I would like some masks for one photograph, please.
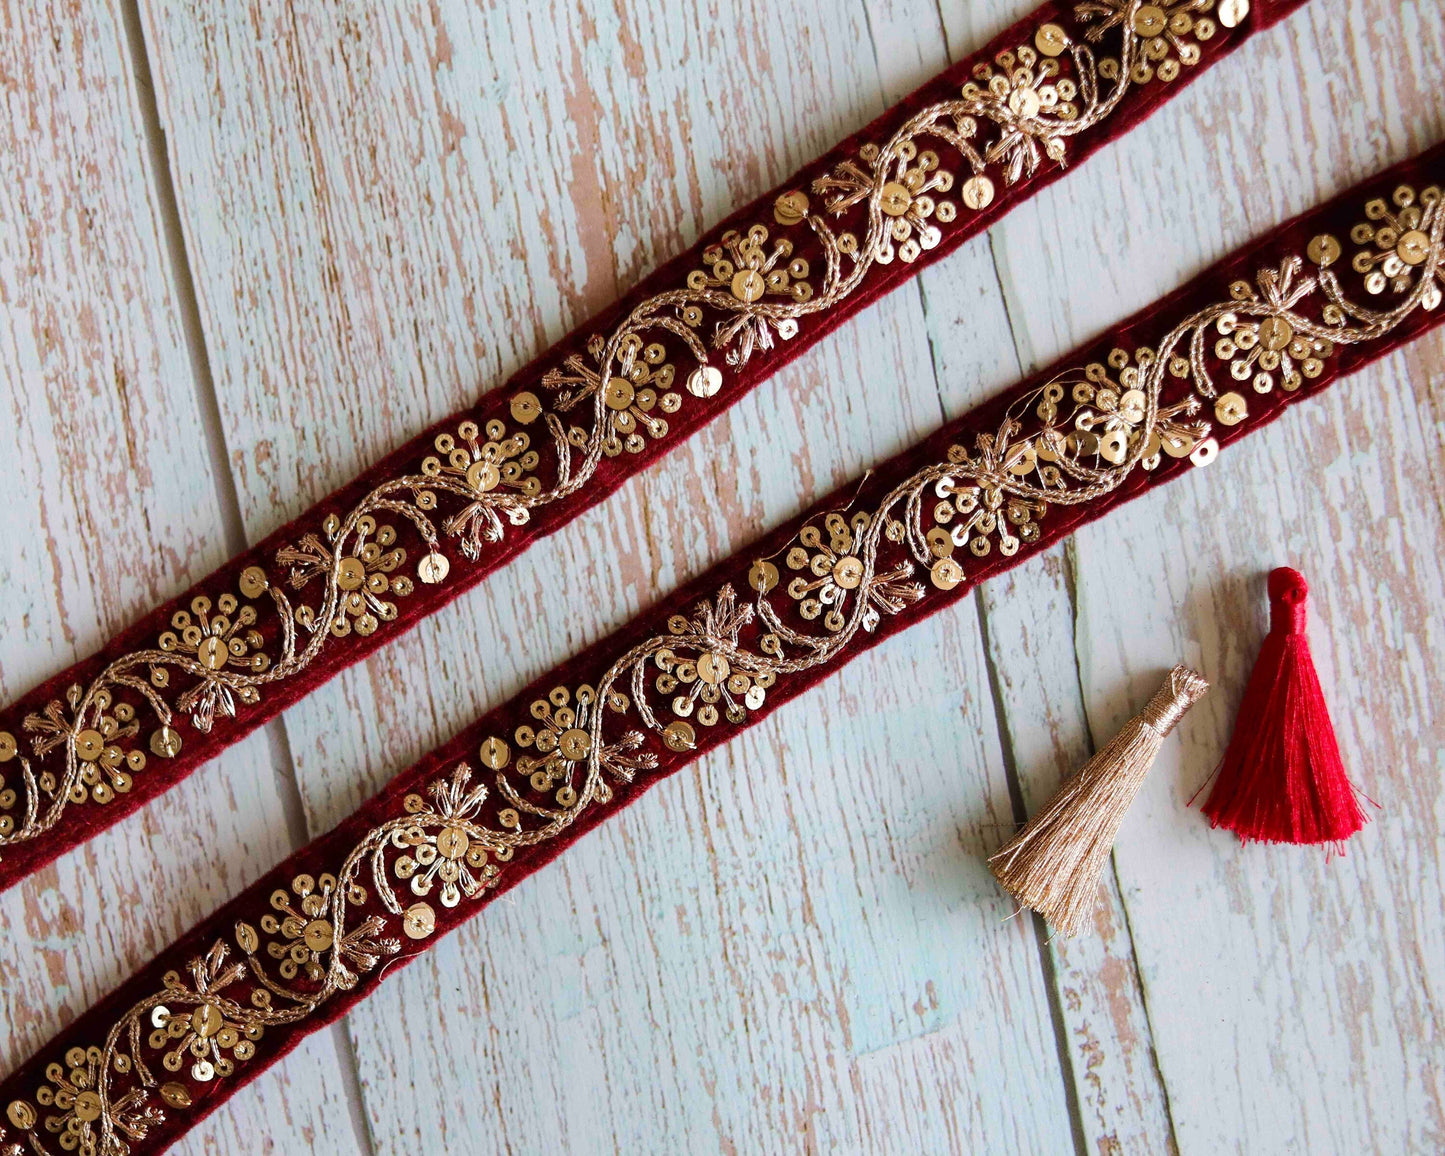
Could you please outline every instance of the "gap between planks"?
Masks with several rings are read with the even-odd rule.
[[[200,315],[197,291],[186,246],[165,136],[157,106],[138,0],[122,0],[121,12],[148,149],[148,168],[169,265],[170,278],[184,335],[196,396],[207,430],[207,447],[228,550],[234,556],[247,547],[236,482],[231,470],[225,432]],[[1058,986],[1059,982],[1044,922],[1031,914],[1042,977],[1050,1006],[1063,1085],[1077,1153],[1081,1156],[1088,1150]],[[301,847],[310,836],[284,719],[277,718],[265,728],[292,847]],[[1015,820],[1022,823],[1025,814],[1019,769],[1007,729],[996,664],[989,648],[989,620],[979,590],[973,600],[981,631],[995,725]],[[330,1030],[346,1085],[346,1095],[358,1148],[366,1156],[374,1156],[375,1147],[364,1102],[355,1047],[342,1018]],[[996,259],[992,261],[994,276],[1006,313],[1013,298]],[[941,420],[949,418],[936,371],[937,359],[933,359]],[[1021,353],[1009,314],[1010,340],[1022,373]],[[878,50],[874,30],[865,7],[865,21],[876,58]],[[921,283],[914,279],[926,318],[929,304]],[[1164,1109],[1172,1140],[1174,1124],[1165,1099]],[[1125,913],[1125,930],[1133,953],[1133,939]],[[1150,1055],[1157,1068],[1157,1057],[1151,1042]],[[1080,670],[1076,651],[1075,670]]]
[[[160,120],[147,45],[138,0],[121,0],[119,8],[148,154],[145,159],[169,268],[169,277],[186,347],[199,412],[206,430],[207,450],[228,554],[234,557],[248,548],[236,482],[231,470],[225,431],[200,314],[198,296],[181,222],[176,185],[172,176],[165,133]],[[284,718],[278,717],[263,727],[293,851],[309,842],[308,826]],[[345,1096],[358,1149],[362,1156],[375,1156],[375,1148],[365,1108],[356,1053],[344,1017],[329,1028],[345,1087]]]

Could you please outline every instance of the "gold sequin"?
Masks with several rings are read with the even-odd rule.
[[[730,283],[730,290],[734,297],[746,303],[751,303],[761,298],[766,290],[766,281],[761,273],[752,269],[743,269],[734,274]]]
[[[944,591],[953,590],[964,578],[962,567],[950,556],[936,560],[930,572],[932,584],[937,588]]]
[[[239,577],[238,587],[244,597],[251,599],[255,599],[265,592],[269,584],[264,571],[260,567],[252,566],[243,570]]]
[[[709,652],[700,656],[696,665],[697,676],[706,684],[710,686],[720,685],[728,676],[730,669],[728,661],[725,656]]]
[[[975,210],[982,210],[992,203],[995,194],[993,182],[987,176],[977,175],[970,178],[963,184],[961,192],[963,203],[969,208]]]
[[[573,728],[562,732],[557,741],[557,748],[564,758],[574,762],[585,758],[591,747],[591,736],[585,731],[577,728]]]
[[[809,200],[806,194],[800,190],[792,190],[777,197],[774,204],[774,219],[779,225],[794,226],[800,223],[806,218],[809,206]]]
[[[695,396],[701,398],[709,398],[713,396],[720,390],[722,383],[722,373],[713,366],[705,365],[693,371],[689,376],[687,383],[688,391]]]
[[[425,939],[434,932],[436,925],[435,910],[425,901],[413,904],[404,913],[402,923],[403,933],[413,940]]]
[[[1064,52],[1068,44],[1068,37],[1063,28],[1056,23],[1045,23],[1036,31],[1034,40],[1037,50],[1046,57],[1057,57]]]
[[[633,403],[636,393],[631,383],[623,378],[614,376],[609,381],[604,394],[606,403],[612,410],[627,410]]]
[[[189,1092],[183,1085],[176,1083],[166,1083],[161,1086],[159,1090],[162,1099],[167,1106],[177,1109],[184,1109],[190,1107],[193,1102]]]
[[[1264,319],[1259,326],[1259,339],[1266,350],[1277,351],[1287,348],[1294,335],[1293,327],[1283,317],[1273,316]]]
[[[1225,426],[1234,426],[1245,420],[1248,415],[1247,403],[1245,398],[1242,394],[1235,392],[1229,392],[1220,396],[1215,403],[1215,411],[1216,419]]]
[[[1428,258],[1430,250],[1430,240],[1428,234],[1418,229],[1412,229],[1401,235],[1396,246],[1396,254],[1405,265],[1414,266],[1421,264]]]
[[[447,827],[438,833],[436,840],[436,852],[445,859],[458,860],[465,856],[470,846],[470,839],[465,830],[459,827]]]
[[[180,734],[169,726],[164,726],[152,733],[149,743],[152,753],[159,757],[174,758],[181,752],[182,742]]]
[[[221,1028],[223,1020],[220,1010],[211,1004],[203,1004],[195,1009],[191,1017],[191,1026],[198,1036],[204,1039],[215,1035]]]
[[[1321,234],[1314,237],[1307,246],[1307,254],[1310,260],[1321,267],[1326,267],[1338,260],[1342,252],[1341,244],[1335,237],[1329,234]]]
[[[328,920],[317,919],[306,923],[303,934],[303,939],[307,947],[313,952],[323,952],[331,947],[333,940],[333,926]]]
[[[1248,15],[1250,10],[1249,0],[1220,0],[1218,11],[1219,22],[1224,27],[1230,29],[1234,28],[1241,24]]]
[[[1160,36],[1165,30],[1167,26],[1167,20],[1163,9],[1155,5],[1147,4],[1140,6],[1135,12],[1132,24],[1135,33],[1141,37],[1152,38]]]
[[[838,587],[845,590],[854,589],[860,585],[864,571],[863,565],[859,559],[850,555],[845,555],[836,561],[832,572],[834,580]]]
[[[674,752],[685,752],[694,749],[696,745],[696,735],[693,727],[685,721],[677,720],[670,723],[664,728],[663,737],[665,745]]]
[[[479,749],[479,757],[483,765],[492,770],[501,770],[508,765],[511,755],[510,748],[504,740],[494,736],[484,739]]]
[[[348,591],[359,589],[364,583],[366,577],[365,566],[362,560],[356,557],[348,557],[342,559],[338,567],[336,582],[340,589]]]
[[[542,414],[543,410],[542,404],[536,394],[529,391],[522,391],[513,397],[510,403],[510,413],[514,420],[523,425],[531,424]]]
[[[447,558],[435,550],[425,555],[418,564],[418,578],[424,583],[430,585],[438,584],[445,580],[449,572],[450,564]]]
[[[93,762],[99,758],[105,746],[104,740],[100,733],[92,728],[81,731],[75,738],[75,750],[78,759],[87,762]]]
[[[912,205],[913,198],[907,187],[897,182],[889,182],[883,186],[879,202],[879,206],[883,213],[891,217],[899,217],[905,214]]]

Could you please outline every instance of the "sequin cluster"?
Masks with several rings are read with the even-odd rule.
[[[30,1098],[10,1101],[5,1118],[40,1156],[62,1149],[127,1156],[170,1111],[188,1109],[203,1089],[253,1058],[269,1031],[296,1024],[411,942],[434,936],[446,912],[487,894],[518,851],[549,843],[588,810],[614,800],[615,788],[748,722],[780,680],[830,664],[888,616],[970,580],[996,551],[1007,557],[1040,540],[1051,507],[1088,505],[1115,491],[1137,469],[1157,469],[1166,457],[1206,466],[1219,452],[1214,430],[1250,420],[1250,396],[1300,389],[1324,374],[1336,350],[1383,338],[1418,310],[1438,309],[1445,231],[1440,188],[1400,185],[1387,202],[1371,200],[1351,238],[1372,260],[1347,263],[1355,296],[1341,284],[1343,244],[1331,233],[1313,237],[1305,250],[1230,286],[1225,298],[1195,311],[1146,347],[1115,348],[1019,398],[994,429],[976,431],[865,508],[830,511],[805,521],[777,554],[750,561],[746,601],[729,585],[629,649],[588,684],[560,685],[526,702],[512,730],[486,735],[476,753],[497,794],[464,764],[401,800],[400,814],[373,827],[331,874],[300,874],[274,893],[255,921],[238,921],[231,940],[166,975],[161,989],[130,1007],[99,1045],[70,1047]],[[176,640],[197,648],[218,637],[232,656],[230,624],[216,630],[209,606],[177,630],[198,630]],[[122,740],[135,720],[103,698],[106,721],[90,746],[101,765],[108,740]],[[1398,263],[1379,271],[1404,282],[1373,290],[1382,227]],[[1388,313],[1360,303],[1388,290],[1399,297]],[[384,551],[386,545],[375,525],[364,536]],[[310,564],[326,568],[325,554],[309,551]],[[468,470],[478,458],[463,435]]]

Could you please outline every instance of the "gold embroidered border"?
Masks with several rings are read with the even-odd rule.
[[[993,202],[997,180],[1009,185],[1035,174],[1044,158],[1064,164],[1070,139],[1106,120],[1132,86],[1170,82],[1203,57],[1201,45],[1248,15],[1248,0],[1182,0],[1149,5],[1132,0],[1089,0],[1075,9],[1080,35],[1046,22],[1027,43],[975,67],[959,98],[924,108],[882,146],[869,145],[812,184],[821,212],[803,190],[788,191],[773,204],[773,222],[723,234],[680,288],[657,294],[634,309],[610,335],[591,340],[587,360],[573,355],[541,378],[547,401],[526,390],[510,399],[511,423],[462,421],[411,474],[380,484],[344,517],[335,515],[277,555],[275,572],[249,567],[239,577],[238,590],[194,598],[150,647],[126,655],[23,721],[35,759],[61,752],[64,767],[39,769],[20,756],[18,781],[0,780],[0,850],[51,831],[70,805],[105,804],[129,790],[150,759],[179,755],[185,724],[207,734],[216,718],[258,701],[264,687],[310,668],[333,637],[373,633],[398,616],[397,603],[415,590],[393,522],[410,522],[427,549],[414,565],[415,581],[442,583],[452,567],[443,542],[471,563],[538,507],[564,500],[590,483],[603,457],[638,452],[669,433],[667,417],[685,405],[674,360],[689,360],[685,393],[707,399],[724,388],[724,365],[739,370],[753,355],[797,334],[799,319],[831,309],[854,293],[874,268],[917,258],[940,243],[945,227]],[[823,270],[796,256],[789,234],[806,226],[824,249]],[[279,622],[279,653],[272,655],[258,626],[264,613]],[[0,731],[0,774],[21,748],[16,736]],[[319,583],[319,603],[293,605],[283,587],[297,590]],[[860,232],[835,232],[828,220],[857,209]],[[943,166],[932,142],[956,151],[962,171]],[[700,331],[710,318],[716,323],[709,342]],[[1112,47],[1097,60],[1092,44]]]
[[[435,933],[438,903],[449,910],[493,887],[517,849],[548,842],[589,809],[612,801],[613,786],[659,764],[644,746],[649,732],[672,752],[693,750],[699,728],[744,724],[777,680],[833,662],[863,632],[928,596],[929,586],[949,591],[966,577],[962,558],[1014,553],[1040,537],[1039,523],[1050,507],[1087,505],[1117,489],[1136,468],[1154,469],[1164,454],[1206,466],[1218,451],[1212,428],[1250,420],[1248,395],[1297,390],[1323,373],[1338,349],[1383,338],[1418,309],[1438,308],[1445,230],[1441,188],[1399,185],[1388,199],[1371,199],[1350,234],[1353,270],[1366,294],[1395,301],[1390,309],[1374,310],[1347,297],[1334,270],[1345,247],[1334,235],[1318,235],[1297,255],[1231,285],[1228,298],[1203,307],[1160,336],[1158,343],[1061,373],[1011,407],[996,432],[981,432],[898,484],[868,509],[844,509],[807,520],[784,550],[751,563],[752,601],[740,604],[730,584],[620,657],[591,685],[555,688],[529,706],[531,721],[480,743],[479,761],[494,777],[498,799],[461,763],[354,845],[332,874],[300,875],[270,896],[269,910],[234,926],[234,945],[246,962],[226,963],[232,945],[218,940],[205,957],[166,974],[162,989],[131,1006],[96,1045],[71,1048],[32,1097],[8,1103],[6,1116],[37,1156],[49,1156],[45,1131],[67,1150],[123,1156],[171,1111],[191,1106],[193,1086],[232,1075],[267,1031],[299,1022],[388,957]]]

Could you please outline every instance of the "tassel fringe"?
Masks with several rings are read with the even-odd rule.
[[[1038,911],[1057,930],[1071,937],[1078,932],[1092,908],[1098,884],[1120,826],[1166,738],[1190,707],[1206,693],[1209,684],[1192,669],[1177,665],[1141,713],[1127,722],[1117,735],[1065,783],[1046,807],[1032,818],[1020,833],[988,860],[991,871],[1020,904]]]
[[[1358,793],[1346,774],[1306,633],[1308,585],[1303,576],[1291,568],[1278,568],[1268,576],[1272,628],[1265,639],[1240,706],[1235,729],[1203,811],[1213,826],[1229,828],[1245,840],[1299,844],[1341,844],[1364,825],[1365,816]]]

